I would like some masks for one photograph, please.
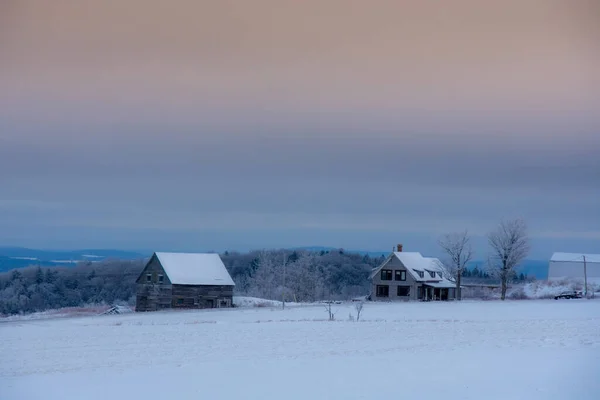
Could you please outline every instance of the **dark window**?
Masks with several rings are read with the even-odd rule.
[[[436,273],[433,271],[427,271],[429,274],[431,278],[435,278],[436,277]]]
[[[178,304],[180,305],[184,303],[184,299],[182,298],[178,298],[177,300],[177,304]]]
[[[164,279],[164,276],[162,275],[158,275],[158,279],[159,283],[163,283]]]
[[[413,270],[418,274],[420,278],[424,278],[424,272],[419,270]]]
[[[396,270],[395,273],[395,280],[398,281],[405,281],[406,279],[406,271],[404,270]]]
[[[398,286],[397,289],[397,296],[402,297],[410,296],[410,286]]]
[[[146,277],[147,282],[151,282],[152,280],[152,274],[147,274]]]
[[[385,285],[378,285],[376,288],[376,296],[379,297],[389,297],[389,286]]]
[[[381,280],[386,281],[391,281],[392,279],[392,270],[387,270],[387,269],[381,271]]]

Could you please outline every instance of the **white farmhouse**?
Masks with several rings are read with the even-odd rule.
[[[586,271],[588,284],[600,284],[600,254],[565,253],[558,252],[553,254],[549,263],[548,278],[550,280],[571,279],[584,280],[584,268]]]

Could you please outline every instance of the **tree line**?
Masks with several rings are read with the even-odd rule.
[[[326,299],[345,299],[370,293],[369,272],[384,261],[384,257],[371,257],[338,249],[333,251],[306,251],[272,250],[254,251],[246,253],[226,252],[220,256],[236,284],[235,294],[287,301],[304,302]],[[141,272],[147,260],[107,260],[98,263],[86,262],[71,268],[43,267],[31,267],[0,274],[0,314],[24,313],[96,303],[112,304],[118,302],[135,303],[135,281]],[[438,242],[445,255],[441,261],[449,278],[456,283],[457,298],[461,299],[461,282],[463,278],[496,279],[501,282],[501,300],[505,299],[509,282],[527,279],[524,275],[517,276],[515,269],[529,252],[529,241],[524,220],[503,221],[487,235],[490,251],[486,270],[467,268],[474,254],[467,231],[444,235]]]
[[[371,257],[339,250],[315,252],[307,251],[272,250],[254,251],[246,253],[226,252],[220,255],[236,285],[235,294],[271,299],[302,302],[326,299],[343,299],[367,294],[370,289],[368,277],[371,270],[383,261],[383,257]],[[108,260],[95,263],[85,262],[72,267],[42,267],[36,266],[0,273],[0,314],[28,313],[66,307],[75,307],[90,304],[109,304],[122,303],[135,304],[135,281],[143,269],[147,260]]]
[[[472,269],[466,268],[462,273],[462,278],[467,280],[471,282],[478,282],[485,281],[483,282],[497,281],[486,269],[484,266],[475,265]],[[515,270],[511,280],[513,282],[525,282],[530,280],[530,277],[526,274],[522,272],[518,274]]]

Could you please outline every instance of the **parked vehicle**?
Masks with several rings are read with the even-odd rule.
[[[556,300],[565,298],[564,299],[582,298],[582,292],[578,291],[571,291],[569,292],[564,292],[554,297],[555,299]]]

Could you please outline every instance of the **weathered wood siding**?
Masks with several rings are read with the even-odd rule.
[[[168,308],[171,308],[172,298],[172,285],[147,284],[137,284],[136,311],[155,311]]]
[[[170,281],[159,261],[154,254],[136,281],[137,285],[136,302],[136,311],[155,311],[171,307],[172,297],[172,286]]]
[[[193,285],[173,285],[166,274],[157,257],[153,255],[136,282],[137,284],[136,311],[155,311],[170,308],[219,308],[232,307],[233,286]]]
[[[173,285],[172,294],[172,308],[223,308],[232,306],[233,286],[191,285]]]

